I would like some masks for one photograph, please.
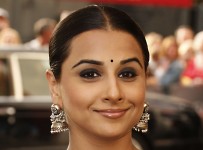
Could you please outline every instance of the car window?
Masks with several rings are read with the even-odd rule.
[[[6,59],[0,58],[0,96],[8,96],[10,94],[9,85],[9,72],[8,61]]]
[[[22,77],[23,91],[23,93],[25,96],[30,95],[47,95],[49,94],[49,90],[47,81],[45,77],[45,72],[48,67],[48,60],[32,59],[19,59],[19,63]]]

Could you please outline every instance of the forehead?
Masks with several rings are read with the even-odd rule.
[[[99,58],[104,57],[108,58],[113,57],[111,58],[120,57],[121,60],[122,58],[123,57],[130,57],[134,56],[138,57],[142,57],[142,51],[137,41],[132,35],[128,33],[123,31],[111,30],[92,30],[80,34],[73,39],[71,45],[71,52],[69,57],[73,56],[74,57],[90,57]]]

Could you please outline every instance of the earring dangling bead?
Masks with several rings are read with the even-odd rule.
[[[132,128],[134,129],[134,130],[139,132],[146,133],[148,130],[148,122],[150,119],[150,114],[148,113],[149,107],[149,105],[145,103],[144,106],[144,110],[140,120],[136,126]]]
[[[52,104],[51,109],[52,115],[51,113],[50,119],[52,124],[51,127],[51,133],[54,134],[52,133],[57,133],[64,132],[68,130],[68,124],[66,123],[65,114],[63,110],[61,109],[60,108],[58,105],[54,104]]]

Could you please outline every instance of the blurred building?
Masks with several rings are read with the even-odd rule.
[[[174,33],[175,29],[180,25],[187,25],[191,26],[194,30],[196,32],[203,30],[203,5],[201,0],[183,0],[179,1],[163,0],[118,0],[56,0],[48,0],[44,1],[40,0],[0,0],[0,6],[8,10],[10,14],[11,26],[19,31],[21,35],[23,43],[34,38],[33,29],[32,31],[34,22],[40,18],[47,17],[59,20],[59,15],[63,10],[73,11],[77,9],[92,3],[97,4],[107,4],[121,9],[127,12],[131,16],[139,23],[146,33],[153,31],[160,33],[165,36]]]

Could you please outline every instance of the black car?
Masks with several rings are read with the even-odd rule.
[[[145,134],[139,133],[134,131],[133,136],[141,145],[141,149],[146,150],[172,150],[170,149],[179,150],[190,150],[203,149],[201,144],[202,140],[202,125],[201,120],[198,114],[195,109],[195,106],[191,102],[181,98],[155,93],[148,92],[146,97],[148,102],[150,106],[150,112],[149,131]]]
[[[51,100],[49,93],[47,82],[45,78],[45,71],[48,67],[48,56],[47,52],[26,50],[0,50],[0,149],[14,150],[16,149],[25,150],[55,150],[66,149],[68,144],[68,133],[50,135],[50,113]],[[146,99],[150,106],[149,112],[150,110],[149,133],[142,133],[133,131],[132,139],[140,150],[167,150],[171,149],[180,150],[188,150],[201,149],[201,139],[202,135],[201,120],[192,103],[183,99],[156,93],[147,92]]]

